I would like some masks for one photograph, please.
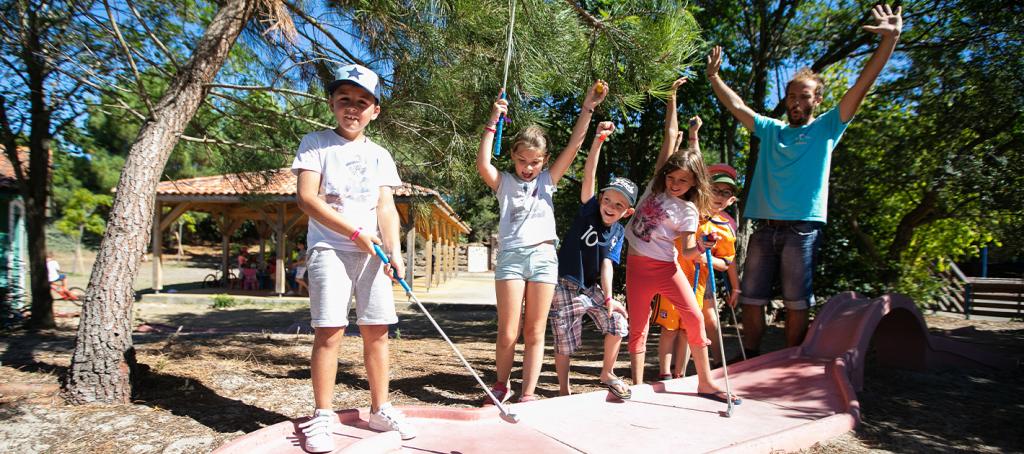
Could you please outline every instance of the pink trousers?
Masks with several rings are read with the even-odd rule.
[[[711,344],[705,334],[704,321],[702,313],[693,294],[692,288],[676,262],[666,262],[639,255],[629,255],[626,270],[626,294],[629,323],[628,349],[630,353],[640,353],[645,352],[651,312],[651,299],[658,293],[673,303],[679,314],[682,325],[685,327],[688,344],[692,347],[703,347]]]

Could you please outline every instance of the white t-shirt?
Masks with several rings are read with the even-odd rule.
[[[696,232],[698,224],[698,211],[693,203],[664,193],[651,194],[651,186],[649,183],[634,214],[626,229],[626,237],[633,252],[657,260],[674,263],[678,252],[675,246],[675,239],[685,232]]]
[[[53,259],[48,259],[46,262],[47,271],[48,275],[48,281],[52,282],[56,281],[60,279],[60,269],[59,265],[57,261]]]
[[[534,179],[528,182],[509,172],[501,172],[497,192],[499,207],[499,250],[530,246],[557,239],[555,225],[553,196],[557,189],[548,170],[544,170]]]
[[[363,228],[364,233],[371,233],[379,236],[376,210],[381,186],[397,187],[402,185],[393,158],[387,150],[366,138],[353,142],[342,137],[333,130],[321,130],[304,135],[291,168],[296,175],[302,170],[310,170],[321,174],[320,197],[348,221]],[[327,247],[339,250],[356,252],[361,251],[349,238],[324,226],[311,218],[308,225],[307,248]]]

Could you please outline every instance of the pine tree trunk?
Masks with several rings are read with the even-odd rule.
[[[45,227],[46,221],[47,185],[40,184],[30,190],[32,196],[25,198],[25,210],[27,245],[29,258],[30,286],[30,292],[32,296],[31,317],[27,326],[32,329],[47,329],[56,327],[53,312],[53,303],[46,265],[46,242]],[[33,147],[31,160],[33,168],[41,168],[44,172],[48,170],[48,164],[45,160],[42,165],[37,167],[34,157],[38,152]],[[36,172],[30,170],[31,176],[29,181],[45,181],[45,179],[37,179]]]
[[[91,402],[126,403],[130,401],[136,362],[131,336],[134,291],[132,285],[138,271],[139,260],[148,245],[153,219],[155,190],[167,160],[181,133],[194,115],[206,93],[205,85],[212,81],[245,24],[252,18],[257,0],[226,0],[204,33],[188,63],[175,76],[164,95],[154,107],[151,118],[143,125],[131,149],[120,178],[108,223],[91,274],[82,311],[75,350],[63,392],[69,402],[81,404]]]

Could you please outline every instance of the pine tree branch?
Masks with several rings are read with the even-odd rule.
[[[175,56],[153,32],[136,8],[132,0],[126,0],[126,4],[134,16],[140,23],[143,28],[154,44],[159,48],[172,64],[176,71],[180,70],[180,66]]]
[[[316,127],[326,129],[333,129],[333,127],[324,123],[319,122],[315,120],[296,115],[289,114],[285,112],[278,112],[262,107],[254,105],[236,97],[212,90],[208,94],[234,102],[253,110],[257,110],[271,113],[275,115],[279,115],[288,118],[304,122]]]
[[[287,8],[295,14],[323,33],[341,52],[353,62],[363,66],[367,66],[367,64],[353,54],[339,41],[334,37],[333,33],[329,32],[319,21],[305,13],[305,11],[292,3],[287,1],[281,1]],[[315,43],[315,39],[309,41]]]
[[[308,93],[295,90],[271,87],[272,86],[257,86],[239,85],[219,83],[205,84],[206,87],[215,88],[221,88],[250,91],[266,91],[299,96],[318,101],[323,101],[321,97],[312,95]]]
[[[125,41],[107,0],[102,0],[109,19],[113,33],[123,51],[136,80],[136,84],[138,89],[138,94],[146,106],[150,115],[154,112],[152,102],[146,90],[142,79],[137,67],[131,51]]]
[[[244,143],[236,142],[214,138],[210,138],[205,136],[201,138],[183,134],[179,136],[181,140],[196,143],[221,145],[225,146],[241,148],[266,152],[290,154],[290,150],[267,148]]]

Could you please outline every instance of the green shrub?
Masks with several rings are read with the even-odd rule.
[[[218,309],[223,309],[232,307],[237,304],[235,298],[230,295],[226,294],[219,294],[213,296],[213,308]]]

